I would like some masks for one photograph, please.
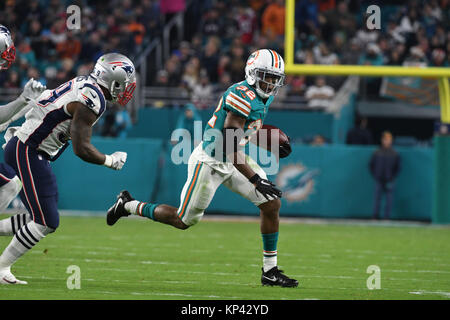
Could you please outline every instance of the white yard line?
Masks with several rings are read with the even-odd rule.
[[[436,295],[440,295],[450,299],[450,292],[434,291],[430,291],[418,290],[420,291],[415,291],[409,292],[410,294],[421,295],[427,295],[431,294]]]

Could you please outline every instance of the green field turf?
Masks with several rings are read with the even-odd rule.
[[[29,281],[28,286],[0,286],[0,299],[182,299],[265,299],[450,299],[450,229],[446,227],[397,225],[281,223],[278,251],[279,266],[290,276],[299,279],[299,288],[284,288],[262,287],[260,283],[262,254],[262,245],[258,222],[203,221],[184,232],[146,219],[122,219],[113,227],[107,226],[103,217],[74,217],[62,216],[59,230],[44,239],[15,265],[12,270],[18,278]],[[381,290],[367,290],[366,279],[371,275],[366,272],[369,265],[378,265],[381,270]],[[81,290],[68,290],[66,283],[69,275],[66,271],[69,265],[78,265],[81,270]],[[0,237],[0,247],[2,251],[12,237]]]

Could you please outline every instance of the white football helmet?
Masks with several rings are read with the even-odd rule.
[[[96,79],[97,83],[108,89],[112,97],[112,102],[116,102],[122,105],[126,105],[131,99],[136,86],[135,68],[130,59],[123,55],[118,53],[109,53],[100,57],[97,61],[91,75]]]
[[[0,70],[4,70],[8,69],[15,59],[15,49],[12,38],[11,37],[10,31],[5,26],[1,25],[0,26]]]
[[[275,96],[280,88],[284,85],[284,80],[285,76],[284,69],[284,62],[281,56],[276,51],[269,49],[261,49],[252,53],[249,57],[246,64],[245,71],[246,79],[249,85],[254,86],[259,96],[263,98],[267,98],[270,96]]]

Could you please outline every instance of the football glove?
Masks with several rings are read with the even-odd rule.
[[[277,189],[274,184],[270,181],[266,179],[262,179],[258,174],[256,174],[248,180],[255,185],[256,189],[268,200],[272,200],[268,198],[271,197],[272,199],[281,198],[282,194],[281,190]]]
[[[42,85],[39,81],[37,81],[32,78],[25,84],[24,89],[20,97],[24,98],[26,102],[37,99],[41,94],[42,92],[46,90],[46,86]]]
[[[115,170],[121,170],[125,163],[127,158],[127,153],[118,151],[110,155],[105,155],[105,161],[103,165],[107,167],[111,168]]]
[[[279,156],[280,158],[284,158],[288,156],[292,151],[292,149],[290,143],[290,138],[288,135],[288,141],[284,143],[279,146]]]

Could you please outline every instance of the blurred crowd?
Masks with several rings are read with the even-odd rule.
[[[442,0],[421,1],[417,0],[399,1],[306,0],[296,0],[296,20],[295,63],[307,64],[409,65],[442,67],[449,66],[450,56],[450,1]],[[259,48],[270,47],[283,54],[284,48],[284,35],[285,9],[283,0],[258,0],[230,1],[207,1],[198,6],[200,12],[194,21],[198,22],[191,37],[182,42],[159,71],[152,85],[165,86],[181,86],[190,90],[197,108],[212,107],[203,103],[213,92],[217,95],[233,83],[244,79],[245,60],[251,52]],[[311,107],[324,109],[345,80],[345,77],[326,77],[319,80],[314,77],[296,76],[287,76],[285,89],[280,91],[281,98],[288,96],[304,96]],[[369,30],[366,21],[368,17],[365,11],[368,5],[377,4],[381,5],[380,30]],[[323,97],[324,92],[328,97],[317,102],[317,97]]]
[[[152,70],[148,85],[184,87],[189,91],[197,108],[210,108],[208,101],[233,83],[244,79],[245,61],[250,53],[259,48],[271,47],[284,55],[285,4],[283,0],[114,0],[107,1],[94,0],[5,0],[0,3],[0,21],[12,31],[17,51],[17,61],[8,73],[0,73],[0,86],[12,88],[22,87],[28,78],[33,77],[51,88],[77,75],[87,74],[92,68],[94,61],[105,52],[118,51],[132,57],[154,38],[159,37],[163,26],[176,12],[185,12],[185,31],[181,42],[175,44],[169,58],[156,70]],[[295,12],[296,19],[295,62],[309,64],[415,65],[424,66],[449,66],[450,56],[450,0],[365,1],[357,0],[297,0]],[[285,89],[280,91],[281,97],[292,96],[304,96],[312,86],[327,86],[327,94],[338,90],[345,77],[327,77],[319,81],[313,77],[287,76]],[[380,30],[367,30],[365,9],[372,4],[382,5]],[[81,7],[81,30],[68,31],[66,26],[67,8],[71,3]],[[310,101],[312,107],[318,105]]]
[[[33,77],[49,87],[53,88],[77,75],[83,75],[90,72],[96,59],[104,53],[114,51],[118,51],[130,56],[136,53],[143,44],[145,37],[152,37],[157,35],[161,26],[159,2],[148,0],[139,1],[139,6],[130,0],[113,1],[100,1],[92,0],[88,1],[42,0],[6,0],[0,2],[0,21],[11,30],[16,48],[16,62],[8,73],[0,73],[0,87],[22,87],[29,77]],[[78,5],[81,9],[80,30],[67,30],[66,21],[69,15],[66,11],[69,5]]]

